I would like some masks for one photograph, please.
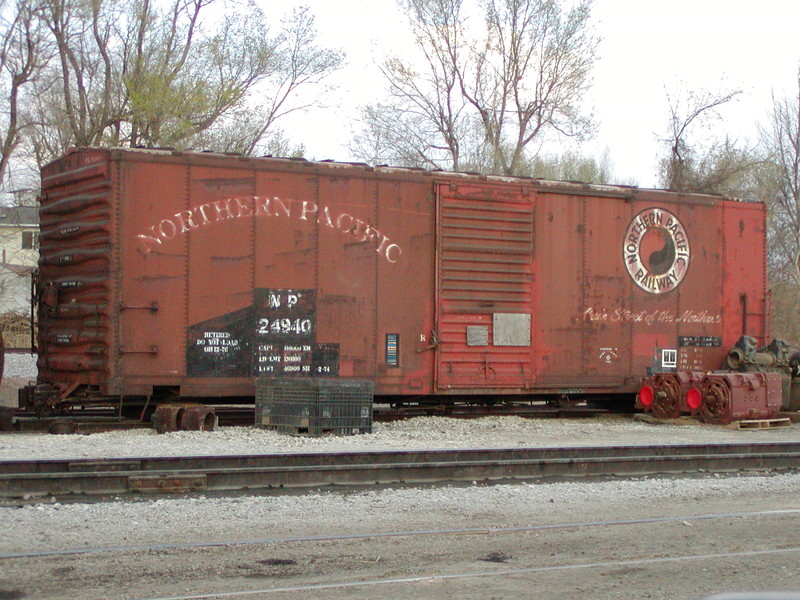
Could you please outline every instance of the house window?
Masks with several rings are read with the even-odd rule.
[[[30,231],[22,231],[22,249],[34,249],[38,248],[38,233]]]

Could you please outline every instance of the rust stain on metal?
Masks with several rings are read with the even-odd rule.
[[[154,475],[145,475],[141,476],[137,475],[128,477],[128,487],[130,491],[144,493],[179,493],[203,490],[207,488],[207,478],[205,474],[190,474],[180,475],[173,474],[164,476]]]
[[[67,470],[70,472],[98,472],[137,471],[141,470],[141,461],[135,460],[127,461],[86,461],[69,463]]]

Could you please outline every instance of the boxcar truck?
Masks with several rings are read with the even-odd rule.
[[[22,392],[23,403],[43,408],[122,402],[125,408],[180,398],[219,402],[253,397],[257,377],[373,381],[376,398],[398,403],[434,400],[499,400],[512,396],[633,398],[647,369],[719,369],[729,348],[745,333],[764,343],[768,336],[768,297],[765,280],[765,206],[711,195],[694,195],[642,189],[325,162],[155,150],[78,149],[47,165],[42,171],[40,259],[34,303],[38,321],[38,382]]]

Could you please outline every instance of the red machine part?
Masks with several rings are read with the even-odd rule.
[[[686,395],[686,403],[689,409],[693,412],[697,411],[701,407],[702,403],[702,392],[698,386],[692,386],[688,391]]]
[[[694,371],[678,371],[674,372],[660,373],[644,378],[638,397],[638,407],[651,412],[659,419],[675,418],[686,413],[695,413],[700,406],[695,397],[697,390],[703,379],[703,373]]]
[[[655,375],[656,393],[652,409],[655,416],[664,419],[677,417],[684,413],[694,413],[700,406],[693,406],[687,400],[687,395],[695,385],[699,385],[703,376],[702,372],[678,371],[674,373],[663,373]]]
[[[656,375],[655,380],[657,392],[655,395],[652,410],[655,416],[662,419],[674,418],[679,416],[681,412],[680,399],[681,401],[681,387],[675,373],[663,373]]]
[[[643,382],[637,397],[637,408],[642,408],[647,412],[651,411],[655,396],[655,382],[653,377],[648,377],[643,380]]]
[[[781,408],[782,400],[781,377],[776,373],[713,373],[706,376],[701,387],[702,401],[699,412],[701,420],[711,423],[726,424],[738,420],[775,418]]]

